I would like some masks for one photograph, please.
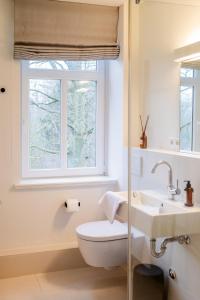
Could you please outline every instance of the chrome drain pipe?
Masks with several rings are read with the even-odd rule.
[[[174,242],[177,242],[182,245],[184,244],[189,245],[191,242],[191,240],[189,236],[187,235],[179,235],[181,236],[177,236],[164,239],[160,246],[160,250],[158,252],[156,249],[156,239],[150,239],[150,243],[151,255],[156,258],[158,258],[162,257],[165,253],[167,249],[167,244]]]

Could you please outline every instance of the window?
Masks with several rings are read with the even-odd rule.
[[[180,90],[181,101],[180,106],[180,149],[183,150],[188,151],[192,151],[193,145],[193,105],[194,91],[194,87],[190,86],[181,85]]]
[[[88,61],[61,61],[30,61],[22,62],[22,173],[23,177],[42,177],[65,176],[98,175],[103,174],[104,170],[104,62]]]
[[[185,151],[200,151],[200,145],[199,134],[200,126],[199,128],[200,122],[200,111],[199,107],[200,89],[200,70],[193,68],[181,68],[180,77],[181,81],[180,90],[180,150]]]

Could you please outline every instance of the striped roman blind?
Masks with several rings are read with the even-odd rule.
[[[96,5],[80,3],[58,1],[54,0],[15,0],[15,26],[14,57],[17,59],[52,59],[75,60],[93,60],[116,59],[119,55],[120,48],[117,42],[119,8],[112,6]]]

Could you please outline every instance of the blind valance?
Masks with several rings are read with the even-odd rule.
[[[14,57],[17,59],[54,59],[77,60],[117,59],[120,50],[117,41],[117,33],[119,8],[110,6],[85,4],[81,3],[67,2],[52,0],[15,0],[15,28],[14,51]]]

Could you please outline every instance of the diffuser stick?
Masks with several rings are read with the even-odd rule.
[[[140,148],[146,149],[147,147],[147,140],[146,131],[149,120],[149,114],[147,117],[146,122],[144,128],[143,125],[142,118],[140,114],[140,120],[142,132],[142,134],[140,138],[142,142],[141,141]]]
[[[142,130],[142,134],[144,132],[143,123],[142,122],[142,118],[140,114],[140,121]]]
[[[148,114],[145,126],[143,133],[145,134],[146,130],[149,120],[149,116]]]

